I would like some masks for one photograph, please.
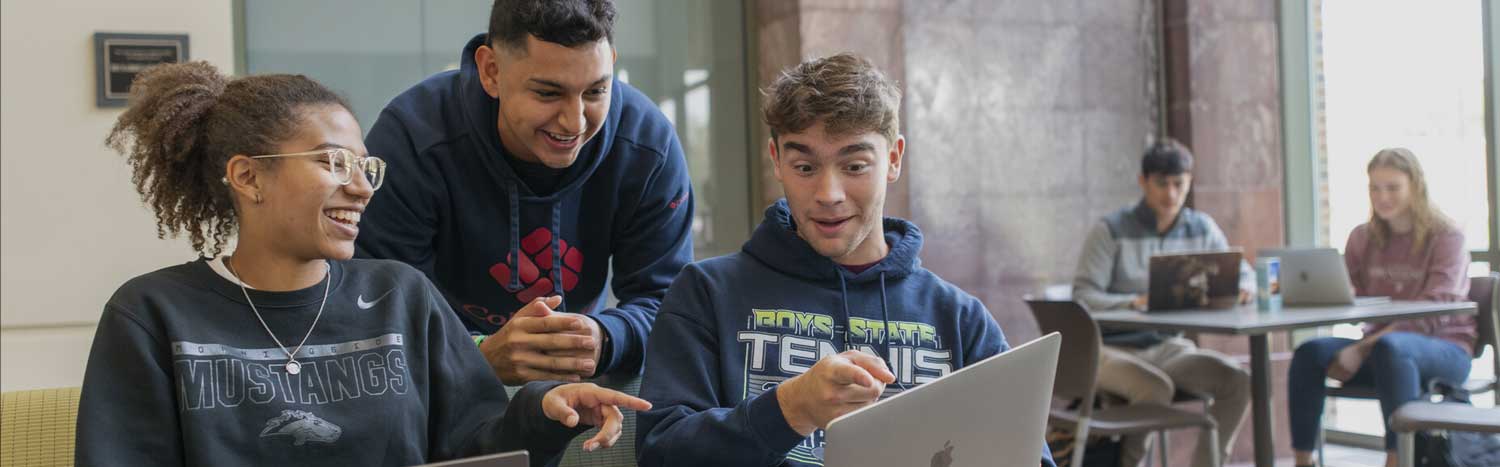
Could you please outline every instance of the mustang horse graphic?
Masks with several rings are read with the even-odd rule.
[[[340,427],[318,417],[310,412],[295,410],[283,410],[281,415],[266,422],[265,427],[261,433],[260,437],[289,436],[293,439],[293,445],[301,446],[310,441],[322,443],[332,443],[338,440],[342,431]]]

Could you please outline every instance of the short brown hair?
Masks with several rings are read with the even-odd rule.
[[[305,76],[279,74],[228,78],[206,61],[150,66],[133,80],[128,107],[118,118],[105,143],[125,155],[132,170],[132,179],[144,202],[155,212],[159,238],[187,233],[194,249],[214,256],[221,252],[237,229],[234,204],[228,188],[221,181],[229,160],[234,154],[255,155],[273,153],[281,141],[293,137],[303,123],[308,106],[335,105],[347,110],[349,106],[340,96]]]
[[[783,71],[770,86],[763,90],[766,100],[763,110],[763,119],[770,129],[773,140],[783,134],[801,132],[823,119],[829,135],[846,135],[866,131],[877,131],[890,142],[896,141],[899,130],[899,112],[901,93],[898,86],[866,59],[846,53],[810,60]]]

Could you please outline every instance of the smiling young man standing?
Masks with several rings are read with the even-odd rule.
[[[771,130],[770,161],[787,197],[771,206],[741,252],[689,265],[671,286],[649,346],[642,393],[657,409],[639,414],[638,453],[640,465],[823,466],[824,429],[832,419],[1009,349],[1002,331],[980,301],[920,266],[921,232],[910,221],[882,216],[887,186],[899,178],[906,141],[898,133],[899,89],[867,61],[848,54],[807,61],[784,72],[768,89],[764,119]],[[1040,464],[1052,465],[1046,446],[1039,447]]]
[[[366,147],[387,160],[393,174],[365,212],[357,246],[361,256],[395,259],[412,264],[434,281],[472,333],[498,377],[511,386],[534,380],[574,381],[603,374],[634,375],[640,370],[645,342],[665,290],[692,254],[690,231],[693,203],[685,158],[672,126],[646,96],[612,77],[615,54],[611,33],[616,9],[610,0],[495,0],[487,33],[475,37],[463,48],[461,69],[433,75],[395,98],[380,115],[367,136]],[[619,306],[605,308],[603,288],[613,265],[612,289]]]

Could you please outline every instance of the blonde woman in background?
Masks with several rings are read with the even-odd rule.
[[[1293,445],[1298,466],[1312,466],[1324,405],[1326,376],[1352,385],[1376,388],[1384,421],[1403,403],[1419,398],[1426,382],[1438,378],[1458,385],[1467,379],[1471,364],[1470,355],[1477,336],[1474,316],[1445,316],[1366,325],[1362,340],[1330,337],[1311,340],[1298,347],[1289,370],[1289,406]],[[1370,221],[1355,228],[1347,241],[1344,258],[1357,295],[1387,296],[1399,300],[1459,301],[1466,299],[1469,283],[1465,272],[1470,261],[1461,231],[1430,202],[1424,174],[1416,156],[1408,149],[1392,148],[1379,151],[1367,166],[1372,213]],[[1395,438],[1386,425],[1387,466],[1396,466]]]

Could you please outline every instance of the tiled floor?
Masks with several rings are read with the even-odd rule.
[[[1340,445],[1329,445],[1325,450],[1326,467],[1383,467],[1385,456],[1383,452],[1379,451]],[[1277,460],[1277,466],[1290,466],[1294,464],[1291,458]],[[1225,467],[1253,467],[1253,463],[1243,463],[1241,464],[1230,464]]]
[[[1325,467],[1354,467],[1383,466],[1385,461],[1385,452],[1361,448],[1330,444],[1325,449],[1325,459],[1328,465]]]

